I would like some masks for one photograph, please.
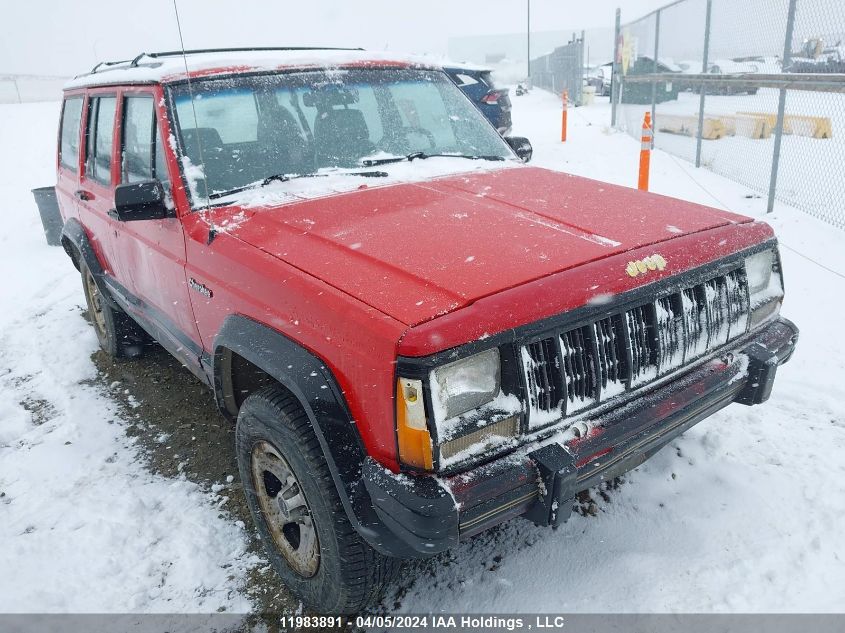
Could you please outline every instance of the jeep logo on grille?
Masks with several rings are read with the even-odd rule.
[[[626,269],[627,274],[631,277],[635,277],[641,274],[656,270],[662,271],[666,268],[667,264],[666,260],[660,254],[654,254],[639,260],[628,262]]]

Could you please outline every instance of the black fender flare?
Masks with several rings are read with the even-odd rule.
[[[385,555],[406,558],[420,555],[398,538],[377,516],[362,478],[367,453],[341,388],[333,373],[321,359],[301,345],[273,328],[242,315],[230,315],[225,320],[213,343],[212,371],[215,399],[220,410],[229,418],[233,418],[231,379],[227,376],[232,351],[266,373],[296,397],[308,417],[322,450],[348,519],[362,538],[375,549]]]
[[[61,245],[72,261],[75,267],[80,271],[80,257],[91,272],[101,294],[112,308],[122,311],[121,307],[114,301],[105,282],[105,272],[92,246],[85,228],[77,218],[71,217],[65,221],[62,231]]]
[[[65,221],[62,231],[61,242],[65,251],[72,260],[75,266],[79,269],[79,263],[78,258],[82,258],[89,269],[95,277],[102,277],[103,273],[103,269],[91,245],[87,234],[84,228],[77,218],[71,217]]]

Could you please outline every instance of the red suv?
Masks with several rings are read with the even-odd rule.
[[[101,65],[66,85],[59,138],[57,193],[64,221],[63,246],[81,273],[89,310],[102,347],[111,355],[138,355],[148,333],[212,389],[222,414],[237,423],[236,450],[249,506],[276,571],[307,605],[323,612],[357,611],[378,597],[403,558],[430,556],[514,516],[552,527],[567,520],[575,494],[639,465],[677,435],[731,402],[753,405],[768,399],[777,368],[792,355],[797,328],[779,316],[783,287],[777,244],[769,225],[715,209],[524,165],[532,151],[526,139],[503,139],[441,69],[423,62],[361,51],[266,49],[143,54],[130,61]]]

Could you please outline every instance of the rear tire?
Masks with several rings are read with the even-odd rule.
[[[271,563],[288,588],[309,608],[319,613],[336,614],[358,613],[382,597],[383,589],[391,583],[401,564],[400,560],[383,556],[370,547],[358,534],[348,520],[321,449],[307,416],[296,399],[280,387],[268,386],[249,396],[241,406],[236,428],[236,449],[240,474],[250,511]]]
[[[92,273],[84,261],[80,259],[80,270],[88,311],[89,319],[94,327],[100,347],[111,357],[122,357],[135,358],[141,356],[143,349],[143,335],[138,325],[126,314],[113,306],[109,300],[104,296]]]

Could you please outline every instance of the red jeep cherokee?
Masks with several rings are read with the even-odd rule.
[[[784,291],[776,242],[769,225],[706,207],[523,165],[532,151],[526,139],[503,139],[441,70],[426,63],[360,51],[266,49],[143,54],[130,61],[101,65],[66,86],[57,164],[64,247],[80,272],[99,342],[110,355],[137,355],[146,331],[212,388],[222,414],[236,421],[239,470],[255,522],[277,572],[307,605],[325,612],[356,611],[378,596],[402,558],[434,555],[512,516],[554,527],[567,519],[576,493],[637,466],[680,433],[731,402],[753,405],[768,399],[777,368],[792,355],[798,329],[778,315]]]

